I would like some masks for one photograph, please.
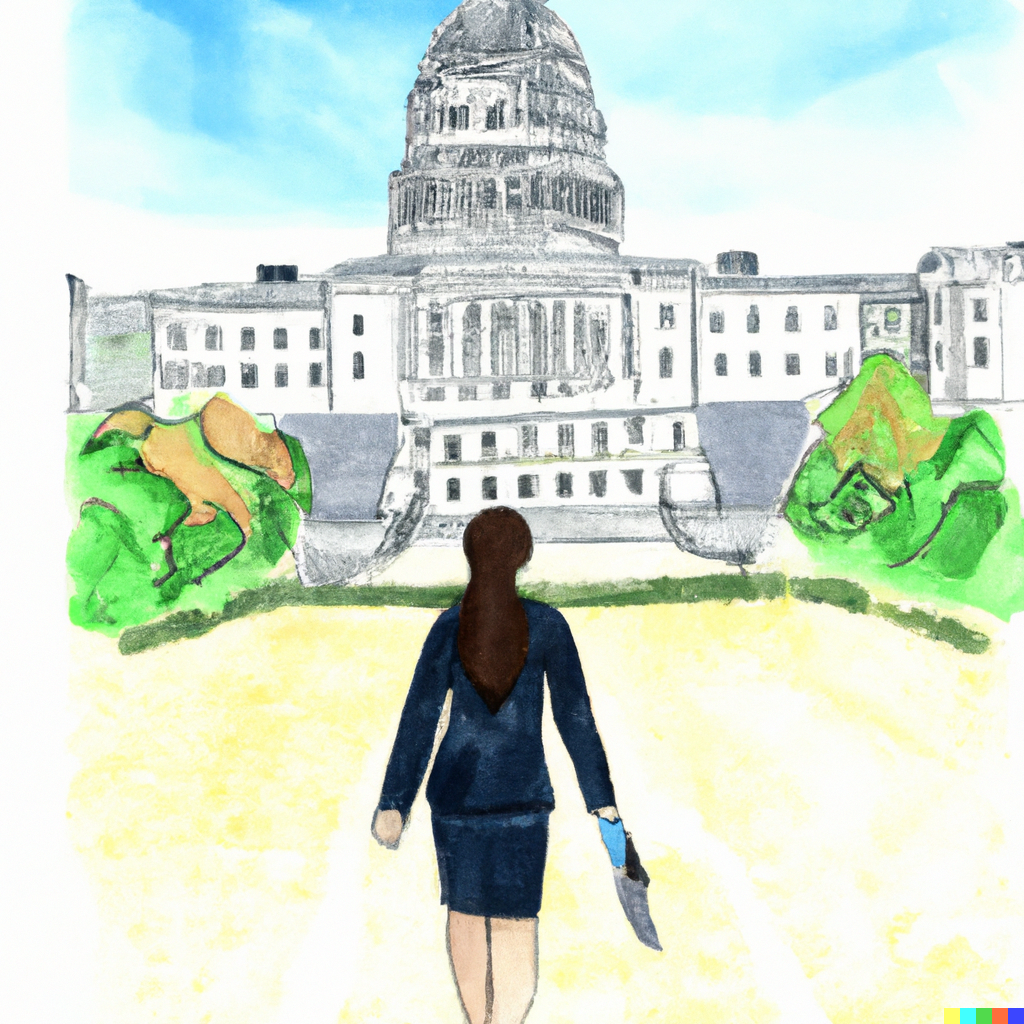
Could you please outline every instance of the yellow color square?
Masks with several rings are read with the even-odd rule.
[[[960,1018],[960,1012],[959,1008],[946,1008],[944,1011],[944,1019],[943,1024],[959,1024]]]

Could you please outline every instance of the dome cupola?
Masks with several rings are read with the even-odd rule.
[[[467,250],[582,251],[616,252],[622,239],[624,197],[622,183],[605,162],[606,127],[595,101],[586,62],[571,29],[541,0],[466,0],[435,29],[408,102],[406,151],[401,170],[393,173],[389,185],[389,253],[461,253]]]

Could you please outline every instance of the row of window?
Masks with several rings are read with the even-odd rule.
[[[166,390],[204,389],[224,387],[226,382],[226,369],[224,365],[207,366],[201,363],[184,361],[163,361],[161,387]],[[240,382],[242,388],[259,388],[259,369],[256,363],[241,363],[240,368]],[[323,387],[325,383],[323,362],[309,363],[307,375],[307,387]],[[274,368],[274,387],[285,388],[289,386],[289,364],[279,363]]]
[[[471,111],[468,104],[443,106],[436,112],[436,126],[438,131],[443,131],[447,128],[452,131],[464,131],[470,129],[470,117]],[[502,100],[488,106],[486,111],[485,122],[486,130],[501,130],[506,128],[506,101]]]
[[[972,300],[973,310],[973,321],[980,323],[989,322],[989,304],[987,298],[976,298]],[[942,326],[944,319],[944,307],[942,291],[937,291],[934,298],[933,309],[933,324]]]
[[[540,457],[537,425],[527,424],[519,427],[519,457],[525,459],[535,459]],[[558,457],[565,459],[576,458],[575,424],[558,424]],[[607,422],[596,422],[591,425],[591,453],[596,456],[609,454],[609,435]],[[443,437],[445,463],[460,463],[463,458],[463,436],[458,434],[450,434]],[[628,444],[635,447],[644,445],[644,417],[638,416],[624,420]],[[481,457],[485,460],[497,459],[499,455],[496,431],[483,431],[481,435]],[[675,422],[673,426],[673,447],[677,452],[685,449],[685,428],[683,422]]]
[[[529,499],[541,497],[540,475],[522,474],[517,479],[517,491],[519,499]],[[627,492],[639,496],[644,493],[644,470],[639,469],[620,470]],[[588,473],[589,495],[598,498],[605,498],[608,493],[608,472],[603,470]],[[570,499],[574,497],[574,474],[562,472],[555,475],[555,493],[559,499]],[[481,498],[485,501],[498,501],[498,477],[489,476],[482,479]],[[460,478],[454,477],[447,480],[446,489],[448,502],[458,502],[462,500],[462,482]]]
[[[188,325],[183,323],[175,323],[167,326],[166,332],[167,348],[172,351],[188,351]],[[205,351],[223,351],[223,329],[219,326],[210,325],[205,328]],[[252,327],[241,327],[240,332],[240,351],[254,351],[256,347],[256,330]],[[275,328],[273,332],[273,349],[286,351],[289,347],[289,334],[287,328]],[[324,346],[320,327],[311,327],[309,331],[309,350],[321,350]],[[356,313],[353,317],[352,333],[358,337],[364,334],[364,317]]]
[[[802,318],[798,306],[788,306],[784,320],[784,331],[797,334],[802,328]],[[753,334],[759,333],[761,328],[761,316],[759,306],[751,304],[746,317],[746,332]],[[712,309],[709,313],[709,329],[711,333],[725,333],[725,311]],[[838,316],[836,306],[825,305],[823,315],[823,328],[827,331],[838,331]],[[891,327],[890,315],[895,314],[897,330],[901,316],[900,310],[894,308],[887,311],[886,320],[887,330]],[[666,327],[664,311],[667,307],[662,306],[662,327]],[[674,327],[674,309],[670,325]]]
[[[797,376],[802,374],[800,354],[791,353],[785,355],[785,371],[787,376]],[[762,360],[761,353],[757,351],[751,351],[748,355],[748,374],[752,377],[762,377]],[[729,375],[729,363],[727,353],[717,353],[714,362],[716,376],[724,377]],[[825,377],[838,377],[838,354],[828,352],[825,356]],[[853,355],[851,350],[844,355],[844,376],[853,377]]]

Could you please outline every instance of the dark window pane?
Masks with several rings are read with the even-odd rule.
[[[275,369],[275,387],[279,388],[283,388],[288,386],[289,369],[287,364],[276,364]]]
[[[482,483],[482,499],[486,501],[496,501],[498,497],[498,483],[496,477],[484,477]]]
[[[848,349],[844,355],[844,377],[849,378],[853,378],[853,370],[854,354],[852,349]]]
[[[477,389],[475,386],[460,386],[458,390],[458,397],[459,401],[476,401],[478,396]]]
[[[277,350],[288,349],[288,336],[287,329],[283,328],[275,328],[273,335],[273,347]]]
[[[201,363],[191,363],[191,385],[192,389],[205,389],[207,386],[207,376],[205,366]]]
[[[463,105],[458,108],[458,130],[468,130],[470,118],[470,109],[468,105]]]
[[[826,364],[826,377],[838,377],[838,359],[837,354],[834,353],[826,354],[825,362]]]
[[[445,461],[450,462],[461,462],[462,458],[462,440],[461,435],[444,435],[444,445]]]
[[[483,459],[488,459],[497,458],[497,449],[496,432],[487,431],[482,433],[481,438],[481,451]]]
[[[498,126],[498,110],[496,105],[487,107],[486,122],[486,130],[497,130]]]
[[[673,450],[680,451],[685,449],[685,435],[684,424],[680,422],[673,423]]]
[[[318,387],[323,386],[323,364],[318,362],[309,364],[309,369],[308,382],[310,387]]]
[[[592,448],[593,454],[606,454],[608,451],[609,440],[607,423],[600,422],[592,425]]]
[[[988,309],[988,300],[984,298],[973,300],[974,314],[974,322],[987,322],[989,318]]]
[[[747,333],[759,333],[760,327],[760,320],[759,307],[756,305],[750,305],[747,317]]]
[[[243,363],[241,366],[241,386],[244,388],[254,388],[258,387],[258,368],[256,364],[248,363]]]
[[[360,314],[353,314],[353,322],[352,333],[357,336],[362,336],[364,333],[364,316]]]
[[[937,342],[935,349],[935,356],[936,366],[939,371],[944,371],[944,351],[942,342]]]
[[[631,445],[644,445],[644,428],[645,418],[641,416],[637,416],[625,420],[625,425],[627,433],[627,443]]]
[[[506,209],[510,211],[517,211],[522,209],[521,179],[517,176],[506,179]]]
[[[974,358],[974,367],[987,368],[989,365],[989,342],[987,338],[980,337],[976,337],[973,342]]]
[[[482,184],[482,205],[488,209],[496,209],[497,205],[497,187],[495,179],[486,179]]]
[[[833,331],[838,329],[838,320],[836,307],[827,304],[824,309],[824,329],[827,331]]]
[[[566,473],[560,473],[556,475],[556,481],[557,497],[565,499],[573,497],[573,479],[572,474]]]
[[[590,482],[590,494],[601,499],[607,495],[607,471],[594,471],[589,474]]]
[[[353,355],[353,379],[357,380],[361,380],[365,378],[365,362],[363,352],[355,352]]]
[[[445,388],[441,387],[436,388],[427,388],[424,395],[424,400],[428,402],[444,402],[446,397],[445,392]]]
[[[622,471],[626,486],[630,493],[637,495],[642,495],[643,491],[643,470],[624,470]]]
[[[536,398],[544,397],[547,395],[548,385],[548,381],[535,381],[531,383],[531,397]]]
[[[221,328],[216,326],[207,326],[205,333],[205,349],[208,351],[220,351],[222,348],[222,337]]]
[[[659,355],[659,374],[662,379],[669,379],[673,377],[673,370],[674,354],[672,348],[661,348]]]
[[[724,333],[725,320],[723,311],[717,310],[712,310],[709,314],[709,328],[711,333]]]
[[[520,499],[526,499],[538,497],[539,492],[539,477],[535,475],[523,475],[518,477],[518,495]]]
[[[189,385],[189,364],[185,361],[168,361],[162,363],[162,387],[166,390],[186,390]]]
[[[715,369],[716,376],[728,376],[728,358],[726,354],[722,353],[717,353],[714,361]]]
[[[536,458],[539,454],[537,428],[535,425],[526,425],[521,428],[521,457],[526,458]]]
[[[452,478],[447,481],[447,498],[449,502],[456,502],[461,500],[461,481],[457,478]]]
[[[250,327],[241,328],[241,351],[255,351],[255,329]]]
[[[663,329],[675,329],[675,307],[671,304],[661,304],[660,309],[660,327]]]
[[[786,354],[786,374],[791,376],[800,375],[801,371],[800,357],[799,354]]]
[[[224,387],[226,382],[226,369],[224,365],[210,366],[207,371],[207,388],[217,388]]]
[[[441,376],[444,372],[445,344],[444,339],[444,319],[443,312],[439,305],[433,304],[428,315],[429,338],[428,343],[428,356],[429,372],[431,376]]]
[[[167,348],[173,351],[187,351],[187,329],[185,325],[181,324],[172,324],[167,327]]]
[[[751,351],[749,354],[748,366],[749,364],[749,375],[752,377],[762,377],[762,363],[760,351]]]
[[[458,125],[458,109],[454,106],[450,106],[448,110],[448,125],[451,130],[455,130]]]
[[[309,330],[309,346],[311,350],[320,350],[322,347],[321,328],[314,327]]]
[[[492,387],[492,398],[495,400],[504,400],[510,398],[510,385],[507,381],[500,383],[495,383]]]
[[[943,293],[939,290],[937,290],[934,297],[933,314],[933,323],[936,325],[943,325]]]
[[[798,307],[794,306],[789,306],[785,318],[785,331],[791,333],[800,331],[800,320]]]
[[[558,426],[558,435],[559,457],[564,458],[574,458],[574,424],[562,424]]]

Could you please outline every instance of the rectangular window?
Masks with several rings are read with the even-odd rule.
[[[838,358],[836,353],[827,353],[825,359],[825,372],[827,377],[838,377]]]
[[[521,458],[537,458],[539,454],[538,441],[538,428],[534,425],[524,425],[521,429]]]
[[[174,351],[187,351],[187,327],[183,324],[172,324],[167,327],[167,349]]]
[[[607,454],[609,449],[608,425],[604,422],[599,422],[592,425],[592,453],[595,455]]]
[[[222,351],[222,332],[220,327],[216,326],[207,326],[205,333],[205,349],[208,351]]]
[[[556,476],[556,489],[558,498],[568,499],[573,497],[573,476],[569,473],[558,473]]]
[[[482,499],[485,501],[496,501],[498,497],[498,482],[496,477],[491,476],[483,478],[482,485]]]
[[[284,350],[288,348],[288,333],[286,328],[275,328],[273,335],[273,346],[275,350]]]
[[[786,374],[792,376],[800,375],[801,369],[800,354],[787,354],[785,358]]]
[[[453,463],[457,463],[462,461],[462,440],[461,435],[444,435],[444,457],[446,462]]]
[[[353,380],[363,380],[365,377],[365,361],[363,353],[358,351],[353,354]]]
[[[189,365],[187,361],[168,361],[162,363],[161,386],[166,390],[186,390],[189,385]]]
[[[800,321],[799,310],[797,306],[789,306],[786,313],[784,327],[786,332],[794,333],[800,331]]]
[[[531,397],[536,398],[546,397],[548,389],[548,381],[535,381],[531,383]]]
[[[933,323],[938,326],[943,324],[943,294],[940,290],[936,290],[934,298],[933,311]]]
[[[522,207],[521,177],[508,177],[505,182],[506,186],[506,211],[520,211]]]
[[[477,401],[477,390],[476,386],[460,386],[458,390],[458,397],[459,401]]]
[[[987,322],[989,318],[988,309],[988,298],[973,299],[974,319],[975,322]]]
[[[624,480],[628,491],[633,495],[643,495],[643,470],[632,469],[622,471]]]
[[[518,495],[520,499],[525,499],[536,498],[539,494],[539,476],[535,475],[522,475],[518,477]]]
[[[444,372],[445,342],[444,337],[444,319],[443,312],[440,306],[432,303],[428,317],[429,338],[428,343],[428,371],[431,376],[441,376]]]
[[[506,400],[510,398],[510,383],[506,382],[492,384],[492,398],[495,400]]]
[[[312,327],[309,332],[309,346],[310,350],[320,350],[322,347],[321,329],[317,327]]]
[[[498,129],[498,114],[497,105],[492,105],[487,108],[485,130],[492,131]]]
[[[241,351],[255,351],[255,329],[250,327],[245,327],[241,329]]]
[[[675,329],[675,306],[671,304],[661,304],[660,309],[660,329]]]
[[[461,480],[458,478],[450,478],[447,482],[447,500],[450,502],[457,502],[461,500]]]
[[[495,179],[486,179],[481,186],[481,201],[484,208],[489,209],[497,209],[497,187]]]
[[[309,364],[308,383],[310,387],[319,387],[323,386],[323,364],[319,362]]]
[[[974,366],[978,368],[988,368],[989,364],[989,339],[982,337],[976,337],[973,341]]]
[[[435,387],[433,388],[427,388],[424,393],[424,400],[428,402],[445,402],[445,387]]]
[[[762,377],[762,363],[760,351],[750,351],[748,359],[749,376],[754,377]]]
[[[240,376],[242,388],[258,388],[258,368],[256,364],[250,363],[242,363],[241,366]]]
[[[365,328],[364,316],[360,314],[354,314],[352,332],[354,336],[363,336]]]
[[[288,386],[289,369],[288,364],[278,363],[275,367],[275,388],[284,388]]]
[[[207,373],[207,382],[206,386],[209,388],[220,388],[225,386],[226,380],[226,368],[222,365],[208,366]]]
[[[726,354],[722,353],[718,353],[715,357],[714,362],[716,376],[724,377],[728,375],[728,358]]]
[[[724,333],[725,323],[724,312],[720,310],[712,310],[709,314],[709,328],[711,333],[719,334]]]
[[[207,374],[204,364],[196,362],[191,364],[191,386],[194,390],[207,388]]]
[[[483,459],[496,459],[498,456],[496,433],[492,431],[486,431],[481,434],[481,454]]]
[[[838,319],[836,306],[826,305],[824,308],[824,329],[827,331],[834,331],[838,329]]]
[[[659,375],[661,379],[671,379],[673,375],[674,354],[672,348],[661,348],[659,355]]]
[[[458,130],[468,130],[470,126],[470,109],[468,105],[461,105],[458,109],[458,115],[457,126]]]
[[[642,446],[644,443],[644,429],[645,419],[642,415],[626,419],[624,422],[627,434],[627,444],[634,446]]]
[[[459,121],[458,108],[454,106],[450,106],[448,109],[448,127],[454,131],[458,126]]]
[[[607,471],[594,471],[589,474],[590,486],[590,494],[598,498],[604,498],[607,494]]]
[[[851,379],[854,375],[853,369],[854,357],[853,349],[848,349],[844,355],[844,378]]]
[[[936,344],[935,351],[935,357],[936,367],[940,372],[944,372],[944,353],[943,344],[940,342]]]
[[[673,451],[679,451],[685,450],[685,430],[683,422],[675,422],[673,425]]]
[[[569,459],[574,458],[575,451],[574,438],[574,424],[560,424],[558,427],[558,443],[559,457]]]
[[[747,316],[747,332],[757,334],[760,330],[760,315],[758,305],[751,304]]]

